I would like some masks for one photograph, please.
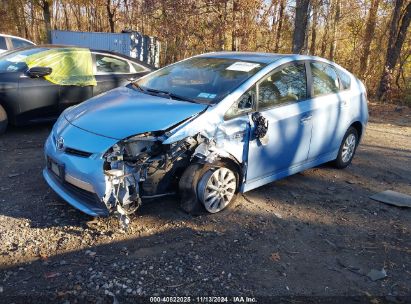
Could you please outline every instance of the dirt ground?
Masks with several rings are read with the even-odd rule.
[[[393,190],[411,195],[411,110],[407,108],[370,104],[370,122],[364,139],[351,166],[344,170],[337,170],[327,165],[321,166],[267,185],[240,196],[230,208],[218,214],[193,217],[180,211],[177,198],[170,197],[145,204],[133,218],[128,233],[120,230],[117,218],[93,219],[72,208],[51,191],[43,180],[41,172],[44,163],[42,147],[52,125],[10,128],[5,135],[0,136],[0,302],[44,301],[48,299],[63,303],[79,301],[121,303],[120,299],[138,299],[137,296],[191,296],[190,302],[201,302],[196,296],[229,296],[268,297],[269,302],[282,296],[288,303],[297,295],[297,303],[304,303],[311,299],[352,299],[334,296],[358,296],[371,303],[411,301],[411,209],[393,207],[369,199],[370,195],[385,190]],[[386,271],[387,277],[373,282],[367,275],[373,269]]]

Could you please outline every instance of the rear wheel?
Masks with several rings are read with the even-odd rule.
[[[358,143],[359,139],[358,138],[358,133],[356,129],[352,127],[350,127],[347,131],[340,146],[340,147],[337,158],[334,162],[335,166],[340,169],[346,168],[351,162],[355,153]]]
[[[3,134],[6,130],[8,123],[8,119],[7,114],[4,108],[0,105],[0,134]]]

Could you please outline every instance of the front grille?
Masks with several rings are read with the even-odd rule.
[[[92,153],[79,150],[71,148],[66,147],[64,151],[65,151],[65,153],[76,156],[88,158],[89,157],[93,154]]]
[[[101,214],[107,214],[108,210],[102,201],[98,197],[96,194],[80,188],[68,182],[61,180],[53,171],[49,170],[55,182],[59,184],[66,192],[76,199],[84,204],[88,205],[88,207]]]
[[[100,201],[95,193],[90,192],[80,188],[70,183],[66,182],[60,184],[69,192],[74,196],[79,198],[82,201],[89,203],[93,205],[100,205]]]

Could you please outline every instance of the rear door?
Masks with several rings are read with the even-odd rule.
[[[312,137],[309,155],[309,159],[313,159],[321,157],[327,158],[332,156],[339,148],[343,136],[348,126],[345,122],[349,120],[348,113],[349,91],[341,91],[339,78],[336,71],[332,65],[321,62],[313,61],[309,63],[311,80],[312,112],[313,126]]]
[[[129,79],[137,79],[149,72],[149,69],[143,66],[128,60],[119,56],[104,53],[94,52],[93,54],[95,70],[95,77],[98,84],[93,89],[93,94],[94,96],[112,89],[125,85],[130,82]]]

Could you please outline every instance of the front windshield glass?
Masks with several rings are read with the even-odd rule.
[[[156,94],[166,94],[171,98],[177,98],[198,103],[213,104],[217,103],[234,90],[246,80],[263,68],[264,64],[231,59],[219,58],[195,57],[166,67],[147,76],[135,82],[142,90]]]
[[[46,48],[30,48],[19,51],[15,51],[9,52],[1,56],[0,57],[0,73],[17,72],[24,71],[28,68],[26,62],[25,64],[25,59],[30,55],[32,55],[49,49]]]

